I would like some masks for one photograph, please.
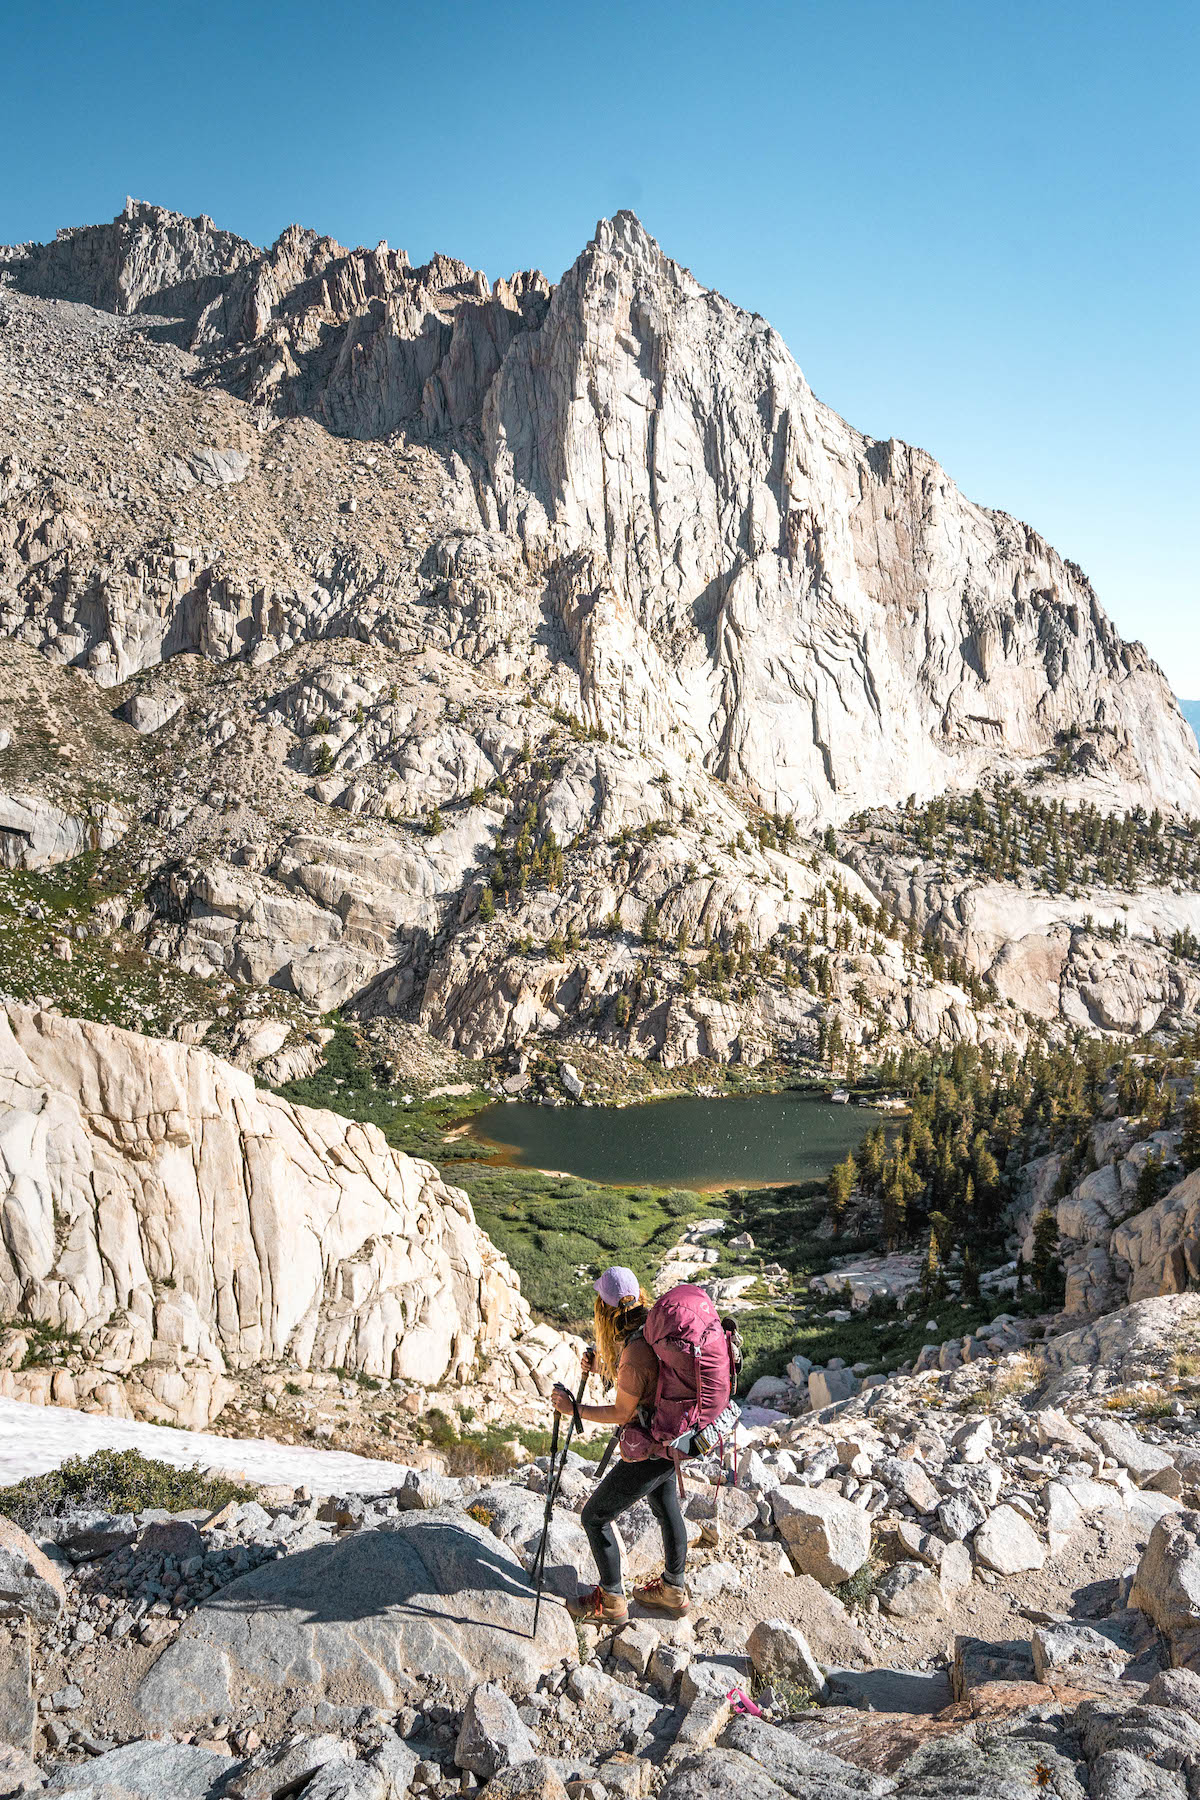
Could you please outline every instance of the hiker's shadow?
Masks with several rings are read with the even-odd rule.
[[[465,1529],[461,1517],[412,1513],[389,1528],[364,1531],[278,1559],[239,1578],[202,1604],[210,1615],[236,1614],[243,1621],[257,1616],[290,1613],[307,1625],[352,1624],[398,1614],[468,1627],[483,1626],[525,1638],[531,1631],[534,1596],[529,1580],[513,1556],[483,1529]]]

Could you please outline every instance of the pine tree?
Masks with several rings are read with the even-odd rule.
[[[835,1233],[840,1233],[848,1206],[856,1183],[857,1168],[853,1155],[849,1154],[833,1168],[827,1182],[827,1190],[830,1216]]]
[[[1200,1095],[1193,1095],[1185,1104],[1183,1111],[1181,1140],[1179,1152],[1179,1158],[1185,1169],[1190,1170],[1200,1167]]]
[[[883,1192],[882,1221],[887,1250],[894,1250],[899,1246],[904,1233],[907,1208],[904,1183],[896,1164],[892,1163],[888,1167],[889,1172],[885,1174]]]
[[[962,1198],[962,1211],[969,1217],[973,1214],[975,1207],[975,1188],[973,1176],[968,1172]]]
[[[982,1132],[976,1140],[973,1155],[973,1176],[975,1193],[983,1203],[993,1198],[999,1185],[1000,1176],[999,1165]]]
[[[495,903],[493,891],[490,885],[485,885],[481,892],[478,909],[478,918],[483,923],[490,923],[495,917]]]
[[[1139,1173],[1135,1190],[1135,1201],[1139,1210],[1143,1210],[1154,1205],[1160,1197],[1163,1190],[1163,1181],[1164,1159],[1160,1152],[1155,1151],[1148,1156]]]
[[[1033,1249],[1031,1265],[1034,1284],[1044,1302],[1052,1303],[1061,1298],[1064,1284],[1059,1254],[1059,1238],[1056,1214],[1049,1209],[1044,1209],[1035,1220],[1033,1238]]]
[[[931,1228],[923,1261],[919,1290],[923,1306],[932,1305],[945,1297],[946,1288],[944,1270],[935,1230]]]
[[[878,1189],[886,1154],[886,1140],[882,1127],[876,1127],[869,1131],[859,1146],[856,1155],[859,1183],[867,1195],[875,1193]]]

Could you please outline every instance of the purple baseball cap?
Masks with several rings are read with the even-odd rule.
[[[640,1284],[637,1277],[629,1268],[621,1266],[610,1266],[593,1285],[597,1294],[609,1307],[617,1307],[623,1299],[637,1298],[640,1292]]]

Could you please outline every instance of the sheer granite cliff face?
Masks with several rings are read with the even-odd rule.
[[[467,1195],[443,1183],[433,1166],[391,1150],[379,1131],[328,1112],[290,1105],[256,1088],[251,1077],[203,1051],[12,1005],[0,1018],[0,1316],[76,1335],[90,1366],[56,1401],[204,1426],[233,1391],[226,1375],[267,1363],[352,1371],[431,1384],[466,1380],[480,1356],[491,1357],[500,1380],[528,1376],[518,1346],[533,1322],[513,1270],[477,1228]],[[555,1345],[538,1339],[537,1359],[552,1362]],[[6,1391],[25,1394],[20,1377]]]
[[[544,325],[515,341],[489,394],[483,420],[496,522],[549,562],[586,548],[601,579],[591,607],[628,640],[622,673],[667,700],[672,718],[714,774],[746,786],[762,804],[808,821],[849,815],[870,795],[924,793],[978,774],[996,759],[1033,757],[1071,724],[1096,733],[1109,756],[1171,803],[1195,804],[1198,766],[1160,674],[1139,646],[1125,645],[1102,612],[1087,579],[1024,524],[969,503],[930,456],[901,442],[867,440],[816,399],[775,331],[698,284],[663,254],[629,213],[600,225],[596,238],[554,291]],[[602,724],[629,708],[625,692],[615,705],[592,702]]]
[[[1116,1006],[1106,1003],[1091,936],[1061,909],[1009,935],[986,928],[987,894],[938,903],[936,870],[914,876],[859,844],[853,872],[819,853],[818,834],[860,812],[1009,774],[1054,783],[1064,740],[1072,747],[1072,801],[1200,814],[1200,753],[1157,667],[1107,621],[1085,577],[1026,526],[968,502],[924,451],[863,438],[815,398],[777,334],[672,263],[629,213],[606,222],[558,284],[529,273],[494,282],[445,256],[417,269],[388,245],[352,250],[293,226],[265,252],[198,220],[130,202],[120,219],[0,254],[0,659],[12,672],[0,719],[0,861],[20,868],[118,842],[139,873],[119,923],[156,954],[195,974],[282,987],[309,1006],[400,1012],[474,1055],[517,1049],[531,1034],[581,1034],[665,1061],[812,1053],[831,1007],[847,1043],[1018,1040],[1023,1012],[1120,1031],[1196,1011],[1197,982],[1162,942],[1191,918],[1168,894],[1145,904]],[[998,1004],[930,975],[870,907],[940,937],[998,992]],[[96,709],[68,692],[76,670],[107,695],[103,771],[74,727]],[[711,944],[738,963],[716,974],[700,960]]]

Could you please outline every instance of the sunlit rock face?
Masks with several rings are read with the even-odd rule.
[[[483,1353],[502,1358],[533,1322],[513,1271],[476,1227],[467,1196],[443,1183],[432,1166],[393,1151],[375,1128],[286,1102],[255,1087],[251,1076],[202,1051],[13,1006],[0,1016],[0,1220],[0,1314],[78,1335],[90,1365],[66,1391],[54,1392],[46,1369],[8,1377],[6,1388],[17,1396],[85,1402],[189,1425],[207,1425],[231,1391],[226,1374],[272,1361],[435,1384],[463,1380]],[[538,1343],[543,1362],[555,1348]]]

